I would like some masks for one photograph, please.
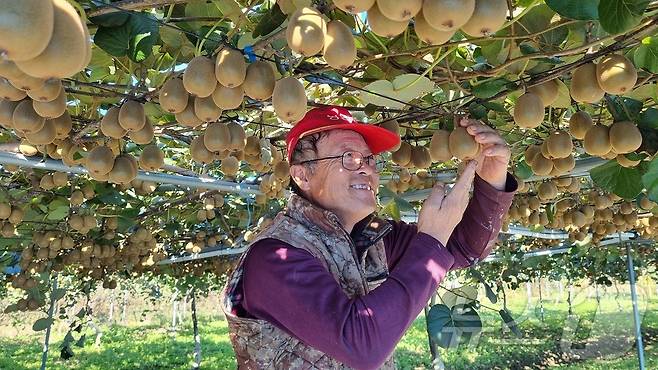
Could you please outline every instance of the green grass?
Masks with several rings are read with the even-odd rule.
[[[542,368],[575,369],[637,369],[636,350],[628,344],[611,359],[580,359],[561,350],[560,341],[567,323],[567,306],[565,302],[555,304],[545,303],[545,322],[540,321],[533,303],[528,310],[524,301],[515,299],[509,307],[524,334],[522,339],[518,339],[508,332],[502,332],[498,313],[483,308],[479,310],[484,324],[480,340],[472,345],[449,350],[440,349],[440,355],[447,369],[538,369]],[[191,324],[189,317],[176,333],[167,331],[166,317],[159,317],[150,324],[136,323],[128,326],[102,325],[103,333],[100,346],[95,346],[93,332],[87,329],[87,343],[83,348],[73,347],[76,356],[67,361],[59,359],[59,347],[64,332],[56,332],[53,337],[48,369],[189,369],[192,361],[193,341]],[[619,301],[621,308],[613,298],[603,300],[599,314],[595,317],[596,301],[592,299],[575,304],[574,314],[581,320],[573,335],[575,352],[596,342],[607,344],[612,343],[610,335],[619,333],[632,338],[632,316],[630,303],[626,300]],[[210,316],[200,316],[200,327],[202,342],[202,369],[234,369],[236,365],[228,336],[226,322]],[[19,338],[0,338],[0,370],[38,369],[40,364],[42,333],[27,332]],[[396,358],[399,369],[431,369],[424,317],[422,313],[396,347]],[[658,333],[658,299],[646,305],[642,328],[646,342],[647,368],[658,368],[658,349],[655,344]],[[601,351],[606,354],[611,352],[605,348]]]

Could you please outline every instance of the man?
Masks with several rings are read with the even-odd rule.
[[[345,108],[338,107],[312,109],[291,131],[286,138],[293,191],[286,209],[278,214],[271,226],[261,232],[242,257],[225,288],[222,306],[228,321],[230,335],[240,369],[394,369],[393,351],[397,343],[422,309],[448,271],[470,266],[488,255],[494,244],[517,185],[513,177],[506,172],[511,152],[505,142],[494,130],[473,120],[463,119],[459,122],[483,146],[480,156],[468,164],[455,185],[446,196],[443,184],[437,184],[421,209],[417,225],[381,220],[374,216],[379,178],[378,154],[397,145],[399,137],[385,129],[356,122]],[[470,185],[474,185],[473,196],[469,203]]]

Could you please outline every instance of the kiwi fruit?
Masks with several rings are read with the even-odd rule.
[[[471,36],[480,37],[490,36],[499,30],[505,22],[508,9],[506,0],[476,0],[473,13],[469,19],[461,28],[463,32]]]
[[[198,97],[209,97],[213,92],[218,82],[215,73],[215,67],[212,60],[204,56],[197,56],[191,60],[183,74],[183,83],[186,90],[191,94]]]
[[[136,178],[137,174],[137,169],[136,165],[133,160],[132,156],[126,155],[121,155],[115,159],[112,169],[109,173],[109,182],[120,184],[127,184]]]
[[[2,4],[3,15],[2,22],[0,22],[0,33],[2,37],[0,41],[0,55],[4,58],[14,61],[22,61],[31,59],[36,57],[44,51],[48,45],[53,32],[55,17],[53,1],[33,0],[5,0]]]
[[[550,80],[543,83],[533,86],[528,89],[528,92],[532,93],[538,96],[541,100],[544,106],[549,106],[554,103],[558,96],[558,84],[556,80]]]
[[[573,144],[571,140],[571,136],[567,132],[563,131],[553,131],[546,140],[547,149],[550,154],[552,158],[565,158],[572,154],[573,148]]]
[[[32,102],[34,110],[41,116],[45,118],[53,118],[60,117],[66,110],[67,106],[67,102],[65,90],[61,89],[59,94],[54,100],[46,102],[39,101],[35,100]]]
[[[601,156],[605,155],[610,152],[612,148],[610,140],[609,127],[602,125],[597,125],[592,126],[587,132],[583,142],[585,151],[589,154],[595,156]]]
[[[187,127],[194,128],[202,124],[204,122],[196,116],[194,108],[194,104],[195,96],[189,96],[188,103],[185,109],[181,112],[175,114],[176,121],[180,124]]]
[[[190,145],[190,150],[192,158],[197,162],[204,163],[211,163],[214,159],[214,153],[208,150],[204,143],[205,141],[205,134],[197,137],[193,139]]]
[[[563,158],[558,158],[552,161],[554,167],[558,172],[563,173],[569,172],[575,168],[575,160],[572,154],[568,156]]]
[[[239,170],[239,161],[236,157],[230,156],[227,157],[221,161],[220,169],[224,174],[224,175],[229,177],[233,177],[238,174],[237,173]]]
[[[56,187],[66,186],[68,182],[68,175],[65,173],[59,172],[55,172],[52,174],[53,180],[53,182]]]
[[[61,80],[57,79],[48,79],[40,89],[28,91],[27,94],[31,98],[36,101],[43,102],[49,102],[54,100],[60,96],[62,90],[64,89],[62,85]]]
[[[46,80],[41,78],[33,77],[25,74],[21,77],[16,79],[8,79],[11,84],[15,87],[26,92],[39,89],[44,86]]]
[[[642,136],[640,131],[634,123],[629,121],[614,122],[610,127],[609,133],[611,146],[615,153],[622,154],[633,152],[641,146],[642,142]]]
[[[572,115],[569,121],[569,130],[571,135],[575,138],[579,140],[583,140],[587,132],[593,125],[593,121],[591,117],[587,112],[583,111],[578,111]]]
[[[431,139],[430,144],[429,151],[432,162],[445,162],[451,159],[453,156],[449,148],[449,142],[450,132],[446,130],[436,130]]]
[[[164,164],[164,153],[156,145],[152,144],[145,147],[143,150],[139,160],[139,165],[143,170],[150,171],[155,171],[161,168]]]
[[[24,100],[17,105],[13,113],[12,120],[14,128],[25,133],[36,133],[45,125],[45,118],[39,115],[33,108],[32,101],[28,99],[29,100]]]
[[[400,146],[398,150],[392,153],[391,158],[393,162],[402,167],[406,167],[411,161],[411,151],[412,149],[410,144],[406,142],[401,142]]]
[[[276,82],[272,97],[272,104],[277,115],[280,119],[286,122],[294,122],[300,119],[306,111],[307,103],[307,98],[303,84],[297,79],[293,77],[286,77]]]
[[[467,131],[465,127],[456,127],[451,133],[449,137],[449,150],[452,155],[461,160],[472,159],[478,154],[480,147],[473,137]]]
[[[414,25],[414,30],[419,39],[424,42],[431,45],[439,45],[444,43],[450,40],[456,31],[444,31],[436,29],[431,25],[427,22],[421,11],[421,13],[415,18]]]
[[[637,81],[637,72],[632,62],[623,55],[612,54],[603,57],[596,66],[596,73],[598,84],[602,90],[610,94],[619,95],[631,92]]]
[[[400,134],[400,128],[399,124],[396,119],[391,119],[380,123],[380,127],[392,132],[399,136]],[[397,151],[400,147],[401,143],[401,139],[396,146],[390,149],[391,152]]]
[[[534,160],[536,156],[536,155],[541,154],[541,147],[542,146],[533,144],[529,146],[528,146],[524,152],[525,156],[525,160],[527,164],[531,165]]]
[[[0,78],[0,97],[6,100],[15,101],[19,101],[23,99],[27,96],[26,92],[15,87],[5,78]]]
[[[225,48],[219,52],[216,58],[215,71],[215,75],[218,82],[225,87],[232,88],[239,86],[245,81],[247,65],[241,52],[233,49]]]
[[[407,21],[395,21],[384,16],[376,4],[367,11],[367,20],[372,32],[383,37],[393,37],[399,35],[407,29],[409,22]]]
[[[357,14],[366,11],[374,6],[376,0],[333,0],[334,5],[340,9],[346,12],[353,14]]]
[[[146,121],[146,117],[144,107],[142,103],[132,100],[126,100],[122,105],[120,109],[118,117],[118,121],[121,127],[128,132],[137,131],[141,130],[144,126]]]
[[[546,176],[550,174],[554,167],[553,162],[549,159],[545,157],[539,152],[534,158],[530,164],[533,173],[539,176]]]
[[[323,56],[328,65],[335,69],[344,69],[352,65],[356,59],[357,53],[353,34],[351,29],[339,20],[332,20],[327,25],[327,30],[324,37]]]
[[[222,109],[216,105],[212,97],[212,96],[202,98],[197,96],[194,101],[194,110],[195,116],[199,118],[202,122],[213,122],[218,120],[222,113]]]
[[[570,94],[575,101],[585,103],[594,103],[599,101],[604,96],[605,92],[600,87],[597,81],[597,75],[596,71],[597,67],[594,63],[587,63],[580,66],[573,71],[570,90]]]
[[[53,122],[49,120],[46,120],[42,128],[36,132],[30,133],[26,133],[26,140],[35,145],[46,145],[52,143],[56,138],[56,128]]]
[[[21,103],[8,100],[0,99],[0,126],[1,126],[7,129],[13,129],[13,114],[16,107]]]
[[[261,101],[269,99],[272,95],[275,85],[275,77],[272,65],[267,62],[259,60],[253,63],[249,64],[245,80],[242,86],[243,86],[245,94],[253,99]]]
[[[538,95],[528,92],[519,97],[517,100],[513,110],[513,117],[515,122],[519,127],[526,128],[536,128],[543,122],[544,116],[544,106],[542,101]]]
[[[641,208],[645,210],[649,210],[653,209],[656,205],[656,203],[652,201],[645,195],[640,199],[639,205],[640,207]]]
[[[143,145],[148,144],[153,140],[154,136],[154,130],[150,120],[148,117],[146,117],[144,126],[140,130],[136,131],[132,131],[128,134],[131,140],[137,144]]]
[[[29,75],[40,78],[66,78],[74,75],[82,69],[87,58],[90,41],[87,36],[88,31],[78,15],[75,8],[66,0],[52,0],[54,8],[54,22],[52,35],[45,49],[38,55],[28,60],[15,62],[18,68]]]
[[[246,134],[244,128],[239,124],[235,122],[229,122],[227,125],[230,135],[230,141],[228,149],[232,151],[242,151],[246,145]]]
[[[618,154],[616,157],[616,161],[622,166],[628,168],[634,167],[638,165],[640,162],[640,160],[633,160],[629,159],[623,154]]]
[[[551,181],[541,183],[537,189],[538,197],[543,200],[547,200],[554,199],[558,194],[558,190],[556,185]]]
[[[411,154],[411,160],[414,167],[421,169],[429,168],[432,162],[429,149],[427,147],[418,145],[412,147]]]
[[[290,166],[287,161],[282,161],[278,163],[277,163],[274,168],[274,176],[279,179],[282,180],[286,178],[289,178],[290,174]]]
[[[20,71],[13,61],[9,60],[3,60],[0,57],[0,77],[3,77],[7,79],[18,79],[26,75],[21,71]]]
[[[163,85],[159,93],[159,100],[160,104],[164,110],[170,113],[179,113],[186,109],[188,102],[189,94],[185,88],[182,78],[172,78]]]
[[[416,28],[420,21],[429,25],[434,29],[445,33],[450,32],[455,32],[465,24],[471,17],[475,9],[475,0],[425,0],[422,5],[422,21],[420,15],[415,18]]]
[[[90,174],[97,175],[103,175],[108,174],[112,170],[114,163],[115,159],[115,155],[109,147],[105,146],[97,146],[88,152],[84,163],[86,168]]]
[[[324,36],[327,31],[327,26],[323,15],[316,9],[312,7],[302,7],[293,13],[289,20],[286,32],[286,37],[289,48],[299,54],[306,56],[316,55],[322,50],[324,42]]]
[[[235,109],[241,106],[244,98],[244,90],[242,85],[231,88],[218,84],[215,90],[211,96],[215,104],[220,108],[224,110]]]
[[[204,144],[207,149],[212,152],[217,152],[229,149],[231,141],[231,134],[228,128],[228,124],[216,122],[208,125],[205,131],[204,138]]]
[[[100,127],[101,131],[105,136],[116,139],[119,139],[126,135],[127,131],[119,124],[119,116],[120,108],[116,107],[111,107],[106,113],[104,117],[101,120]]]
[[[376,2],[379,9],[382,14],[389,19],[400,22],[409,20],[417,14],[423,5],[423,0],[407,0],[403,1],[395,0],[377,0]]]

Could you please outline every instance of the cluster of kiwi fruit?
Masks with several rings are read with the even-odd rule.
[[[4,237],[11,237],[15,235],[16,231],[15,227],[20,224],[23,220],[25,213],[23,209],[5,202],[0,202],[0,234]]]
[[[637,81],[637,72],[633,64],[629,59],[622,55],[614,54],[603,56],[598,63],[591,62],[581,65],[572,72],[570,92],[572,98],[577,102],[590,103],[598,102],[606,93],[614,95],[620,95],[628,93],[632,91]]]
[[[225,200],[222,194],[217,193],[206,197],[203,202],[203,208],[197,211],[197,221],[201,222],[214,219],[216,217],[216,213],[215,209],[219,209],[224,206]]]
[[[260,217],[255,227],[246,231],[243,236],[245,241],[249,243],[254,241],[256,236],[263,230],[264,230],[273,224],[273,218],[267,215],[265,215]]]
[[[412,188],[415,189],[424,189],[434,187],[435,181],[426,169],[419,169],[413,174],[406,168],[401,168],[398,174],[398,178],[389,180],[386,184],[386,187],[394,193],[402,193]]]
[[[241,125],[235,122],[225,123],[215,122],[208,125],[204,133],[192,140],[190,147],[191,156],[195,161],[203,163],[210,163],[216,160],[221,160],[221,169],[225,176],[232,178],[236,176],[239,169],[239,162],[244,159],[245,154],[244,150],[247,143],[246,133]]]
[[[547,139],[543,141],[541,145],[535,144],[528,146],[525,151],[525,160],[532,170],[534,174],[541,176],[549,176],[556,177],[561,176],[572,170],[575,166],[575,159],[573,155],[573,144],[571,136],[568,132],[558,130],[552,132]]]
[[[151,143],[154,137],[154,129],[152,123],[145,113],[144,103],[133,100],[127,100],[119,107],[114,106],[107,110],[100,123],[100,129],[103,135],[109,138],[116,139],[121,139],[127,136],[136,144],[145,145]]]
[[[138,169],[138,162],[136,158],[129,154],[125,154],[115,155],[119,150],[103,145],[98,145],[89,151],[84,158],[84,165],[87,170],[90,177],[97,181],[106,182],[104,181],[122,185],[129,184],[136,178]]]
[[[354,15],[367,10],[368,23],[373,33],[385,37],[392,37],[400,34],[406,30],[413,17],[415,32],[421,40],[430,44],[441,44],[447,42],[460,28],[465,34],[476,37],[490,36],[501,28],[506,20],[508,8],[506,0],[410,0],[406,1],[388,0],[334,0],[334,4],[339,8]]]
[[[283,160],[283,155],[269,139],[263,138],[259,138],[254,135],[247,136],[247,138],[244,150],[244,161],[255,171],[261,173],[269,172],[273,170],[279,174],[279,177],[284,177],[283,173],[289,170],[285,165],[279,163],[288,163]]]
[[[256,196],[256,202],[259,204],[265,204],[268,199],[284,198],[285,191],[290,181],[289,166],[286,161],[281,161],[275,166],[274,171],[270,174],[266,174],[261,177],[261,181],[259,185],[259,190],[263,193]]]
[[[430,167],[432,163],[450,161],[453,157],[462,160],[468,160],[477,157],[481,149],[480,146],[464,127],[455,127],[452,131],[448,131],[440,129],[435,131],[430,142],[429,147],[417,145],[413,146],[407,142],[401,141],[399,148],[393,152],[391,158],[393,162],[402,167],[407,168],[412,168],[425,169]],[[390,129],[389,124],[382,126]]]
[[[41,177],[39,184],[40,188],[47,191],[50,190],[68,185],[68,175],[65,173],[59,172],[55,172],[51,174],[46,174]]]
[[[74,230],[83,235],[86,235],[90,230],[98,227],[98,222],[94,215],[90,214],[83,215],[78,213],[74,213],[69,216],[68,225]]]
[[[5,308],[4,313],[21,312],[34,311],[45,306],[45,300],[43,296],[33,289],[39,286],[41,282],[39,278],[31,273],[29,273],[24,269],[21,273],[14,275],[11,281],[13,288],[26,290],[27,296],[20,298],[14,305],[9,305]],[[21,261],[25,260],[29,262],[32,258],[32,250],[29,248],[23,250],[21,257]]]
[[[93,199],[96,196],[94,188],[91,184],[86,184],[80,189],[73,190],[69,198],[70,204],[73,207],[77,207],[83,204],[87,200]]]
[[[77,13],[75,8],[66,0],[5,0],[3,4],[3,21],[0,27],[0,32],[3,36],[0,42],[0,55],[5,61],[0,69],[6,75],[8,70],[12,73],[11,80],[18,82],[22,80],[43,81],[55,78],[68,78],[85,68],[91,60],[91,40],[88,28]]]
[[[186,243],[184,249],[186,252],[196,254],[207,248],[214,247],[218,246],[221,242],[226,241],[229,239],[227,235],[223,234],[216,234],[208,233],[205,231],[199,231],[194,233],[193,239]]]

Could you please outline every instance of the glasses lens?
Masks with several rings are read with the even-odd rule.
[[[360,154],[362,153],[350,151],[343,154],[342,161],[343,167],[348,170],[355,171],[361,168],[363,161],[363,156]]]
[[[381,156],[377,156],[376,158],[375,156],[375,167],[377,172],[381,172],[384,168],[386,164],[386,163],[382,157]]]

